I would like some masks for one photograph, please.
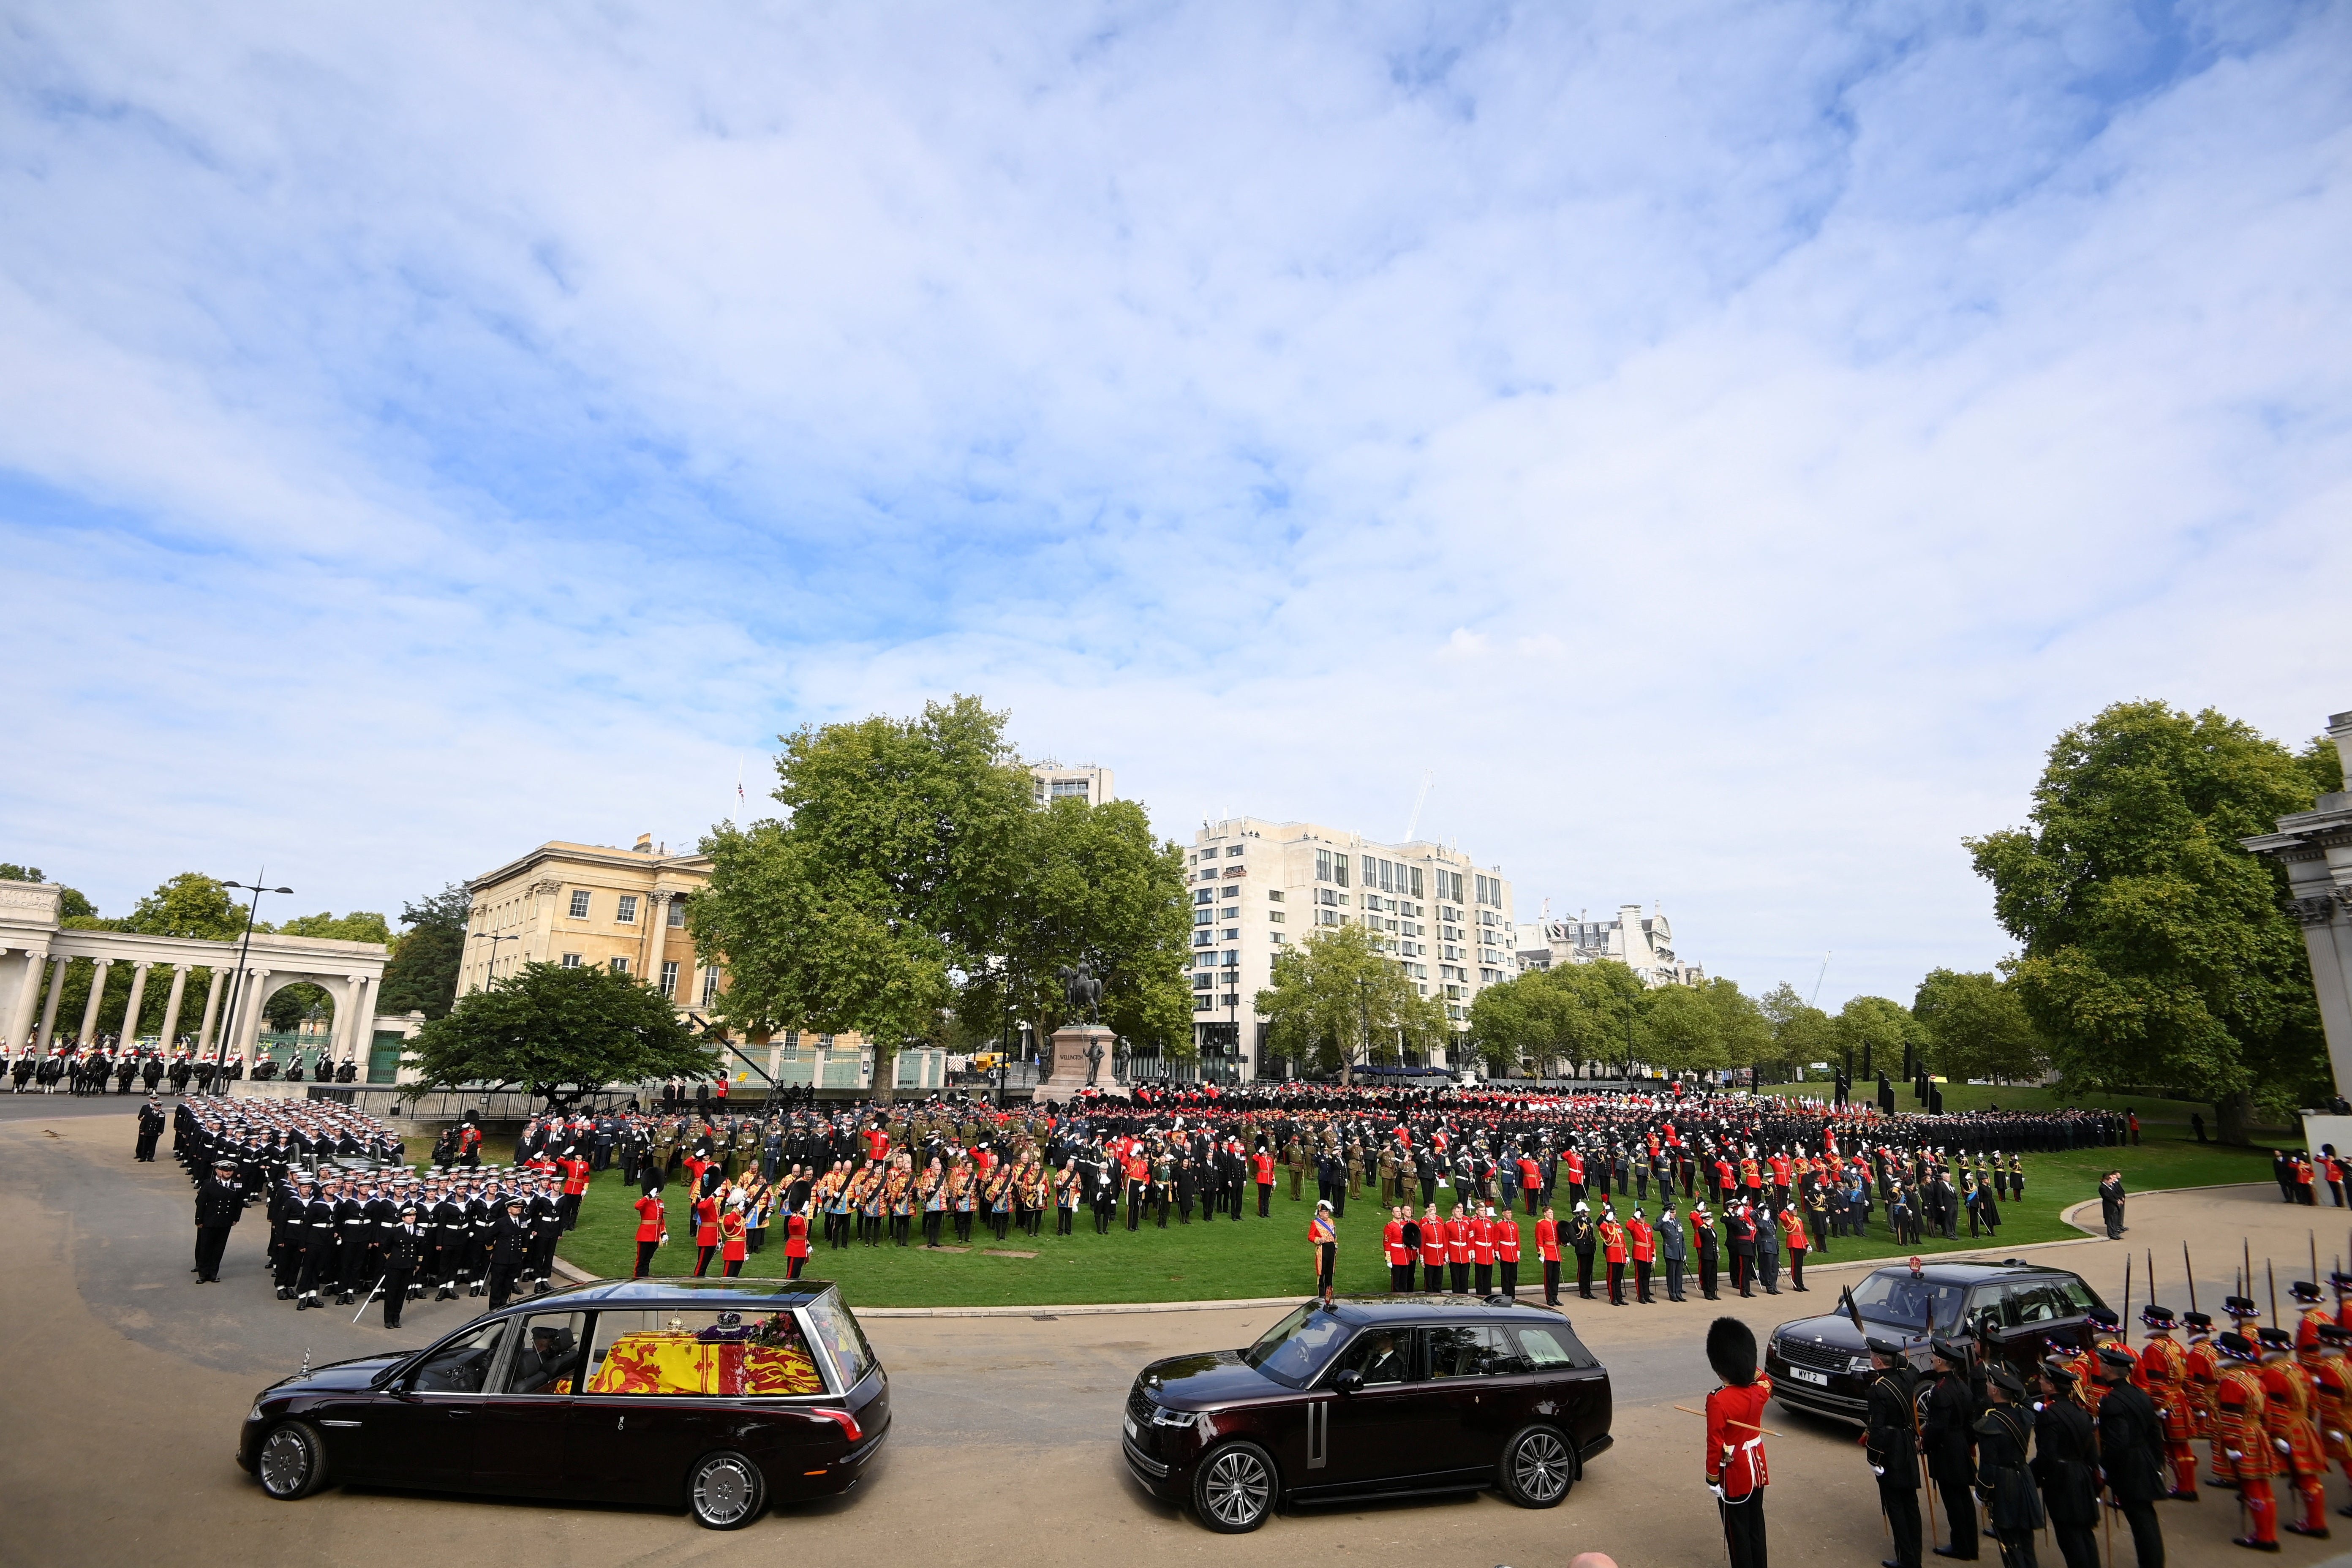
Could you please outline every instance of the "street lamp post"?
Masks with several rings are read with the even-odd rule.
[[[225,1075],[229,1034],[236,1032],[239,1026],[238,1012],[244,1001],[247,962],[258,899],[265,892],[289,896],[294,890],[288,887],[266,888],[260,885],[259,877],[266,874],[265,867],[253,886],[226,880],[219,884],[224,888],[249,891],[253,896],[248,905],[247,919],[242,934],[236,972],[233,979],[226,1016],[229,1026],[216,1044],[215,1060]],[[226,1093],[225,1079],[215,1079],[224,1085],[222,1092]]]
[[[486,969],[486,977],[483,989],[487,989],[489,982],[495,979],[495,967],[498,943],[509,941],[520,942],[523,940],[518,935],[508,935],[487,932],[476,933],[491,944],[491,952]]]

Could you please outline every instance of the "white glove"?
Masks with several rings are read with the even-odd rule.
[[[1709,1483],[1706,1488],[1719,1502],[1727,1500],[1726,1494],[1720,1484],[1715,1483]]]
[[[1870,1467],[1874,1476],[1883,1478],[1886,1473],[1885,1468],[1874,1466]]]
[[[2235,1461],[2243,1458],[2242,1451],[2229,1448],[2226,1452],[2228,1458]]]

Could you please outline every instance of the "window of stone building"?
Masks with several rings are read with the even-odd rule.
[[[635,895],[620,895],[618,901],[616,919],[619,923],[635,923],[638,900]]]
[[[570,896],[569,913],[572,919],[585,919],[590,916],[591,896],[589,890],[572,890]]]
[[[629,973],[630,960],[625,956],[614,956],[610,961],[610,967],[613,973],[622,974]]]
[[[687,901],[683,897],[673,898],[668,906],[667,925],[672,928],[683,928],[686,924]]]
[[[675,997],[680,966],[677,961],[665,961],[661,966],[660,993],[664,997]]]
[[[582,966],[583,955],[576,952],[566,952],[561,956],[561,968],[577,968]]]

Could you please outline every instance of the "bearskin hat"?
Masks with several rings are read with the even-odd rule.
[[[1727,1386],[1748,1387],[1754,1380],[1757,1364],[1757,1343],[1752,1331],[1743,1321],[1727,1316],[1715,1319],[1708,1329],[1705,1351],[1711,1368]]]

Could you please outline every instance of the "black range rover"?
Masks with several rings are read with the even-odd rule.
[[[855,1485],[885,1438],[890,1420],[887,1379],[836,1288],[824,1281],[645,1279],[593,1283],[520,1300],[424,1349],[331,1363],[269,1386],[246,1416],[236,1458],[271,1497],[292,1501],[333,1480],[499,1494],[685,1505],[703,1525],[726,1530],[750,1523],[767,1504],[841,1492]]]
[[[1250,1347],[1171,1358],[1146,1367],[1129,1392],[1120,1442],[1129,1468],[1146,1489],[1167,1501],[1190,1505],[1209,1529],[1227,1533],[1255,1530],[1276,1506],[1495,1488],[1521,1507],[1552,1507],[1567,1495],[1586,1460],[1610,1446],[1612,1399],[1609,1374],[1559,1313],[1498,1298],[1484,1301],[1444,1295],[1311,1301],[1294,1310]]]
[[[2072,1347],[2087,1342],[2086,1312],[2105,1304],[2085,1282],[2071,1272],[2011,1261],[1998,1263],[1956,1262],[1880,1268],[1853,1287],[1853,1300],[1870,1332],[1906,1344],[1915,1367],[1927,1368],[1932,1335],[1966,1339],[2028,1379],[2052,1340]],[[1863,1336],[1843,1310],[1780,1324],[1765,1346],[1765,1364],[1780,1401],[1793,1407],[1858,1423],[1864,1419],[1870,1364]]]

